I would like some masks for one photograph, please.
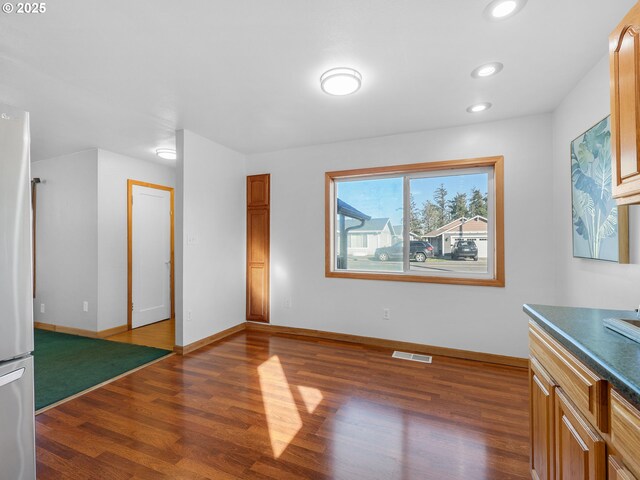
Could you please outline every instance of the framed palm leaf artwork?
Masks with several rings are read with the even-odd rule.
[[[573,241],[573,256],[577,257],[626,263],[628,258],[628,207],[617,207],[612,195],[612,175],[610,118],[606,117],[571,142],[572,219]]]

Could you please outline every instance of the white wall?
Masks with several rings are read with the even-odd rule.
[[[604,56],[562,102],[553,115],[553,208],[555,240],[552,249],[555,253],[557,299],[560,304],[576,306],[623,309],[632,309],[637,307],[640,302],[640,293],[637,288],[640,283],[640,209],[637,205],[630,208],[630,228],[631,264],[624,265],[608,262],[574,258],[572,252],[571,179],[569,150],[571,141],[602,119],[610,114],[609,81],[609,71],[608,56]]]
[[[272,173],[271,235],[272,299],[272,324],[324,330],[407,341],[468,350],[525,357],[527,353],[527,319],[522,310],[522,303],[554,303],[553,260],[543,235],[529,235],[533,225],[537,233],[552,229],[551,162],[551,115],[540,115],[484,124],[324,145],[248,156],[248,174]],[[408,163],[466,158],[504,154],[505,160],[506,288],[501,288],[324,278],[324,171]],[[391,321],[382,320],[382,308],[390,308]],[[285,299],[291,299],[292,308],[285,308]]]
[[[176,330],[182,333],[182,338],[177,338],[177,345],[186,345],[243,322],[245,318],[245,181],[245,160],[242,155],[186,130],[176,132],[178,158],[176,178],[176,295],[180,298],[176,303]]]
[[[640,208],[631,207],[631,266],[572,258],[569,142],[609,113],[608,68],[606,56],[587,74],[552,115],[538,115],[476,125],[331,144],[253,155],[246,157],[186,130],[177,132],[178,164],[175,174],[176,198],[176,297],[177,345],[187,345],[245,320],[245,174],[272,173],[271,243],[272,277],[271,320],[273,324],[333,331],[522,357],[527,355],[526,317],[521,310],[522,303],[542,303],[615,308],[634,308],[640,301],[634,288],[640,281]],[[506,288],[497,288],[324,278],[324,171],[493,155],[505,155],[505,198]],[[126,323],[126,177],[173,186],[172,169],[105,152],[93,150],[33,164],[33,174],[48,181],[39,187],[38,232],[38,297],[36,301],[36,321],[89,329],[105,329]],[[382,308],[391,310],[391,321],[382,321]],[[90,301],[90,312],[82,313],[82,300]],[[46,314],[39,314],[39,304],[46,303]],[[529,235],[532,229],[550,234]]]
[[[175,168],[123,156],[103,150],[93,149],[65,156],[32,163],[32,175],[47,181],[38,187],[37,224],[37,297],[34,302],[35,321],[93,331],[100,331],[127,324],[127,178],[170,186],[175,186]],[[83,301],[89,301],[89,312],[83,312]],[[40,303],[45,303],[45,314],[40,313]]]
[[[132,179],[171,187],[175,187],[175,168],[124,156],[103,150],[98,150],[98,318],[98,330],[103,330],[127,324],[127,180]]]
[[[37,186],[37,262],[37,295],[34,303],[35,321],[39,322],[95,331],[97,327],[97,246],[98,242],[96,185],[97,181],[97,150],[93,149],[73,154],[32,163],[32,177],[39,177],[46,182]],[[89,301],[89,312],[83,312],[83,301]],[[40,312],[41,303],[45,303],[45,313]]]

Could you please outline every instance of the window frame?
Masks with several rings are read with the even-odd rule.
[[[449,284],[501,287],[505,287],[504,236],[504,156],[498,156],[440,161],[346,170],[325,172],[325,278],[350,278],[355,279]],[[492,230],[494,247],[492,264],[489,269],[492,275],[486,278],[458,276],[417,275],[406,272],[401,273],[339,271],[335,269],[333,256],[334,246],[333,237],[335,218],[335,180],[374,177],[378,178],[453,170],[461,170],[488,167],[493,170],[493,184],[494,210]],[[404,203],[407,203],[408,195],[404,195]],[[409,205],[403,205],[406,212]],[[409,177],[404,177],[405,185]]]

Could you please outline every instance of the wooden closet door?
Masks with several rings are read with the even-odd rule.
[[[247,320],[269,323],[270,296],[269,273],[270,251],[270,174],[247,176],[247,269],[246,273],[247,291]]]

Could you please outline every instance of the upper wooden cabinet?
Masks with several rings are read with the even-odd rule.
[[[267,174],[247,176],[247,208],[258,207],[268,207],[270,198],[270,175]]]
[[[640,144],[640,68],[640,3],[637,3],[628,13],[610,36],[609,41],[610,56],[611,100],[611,147],[613,167],[612,172],[613,195],[619,205],[640,203],[640,152],[638,148]]]

